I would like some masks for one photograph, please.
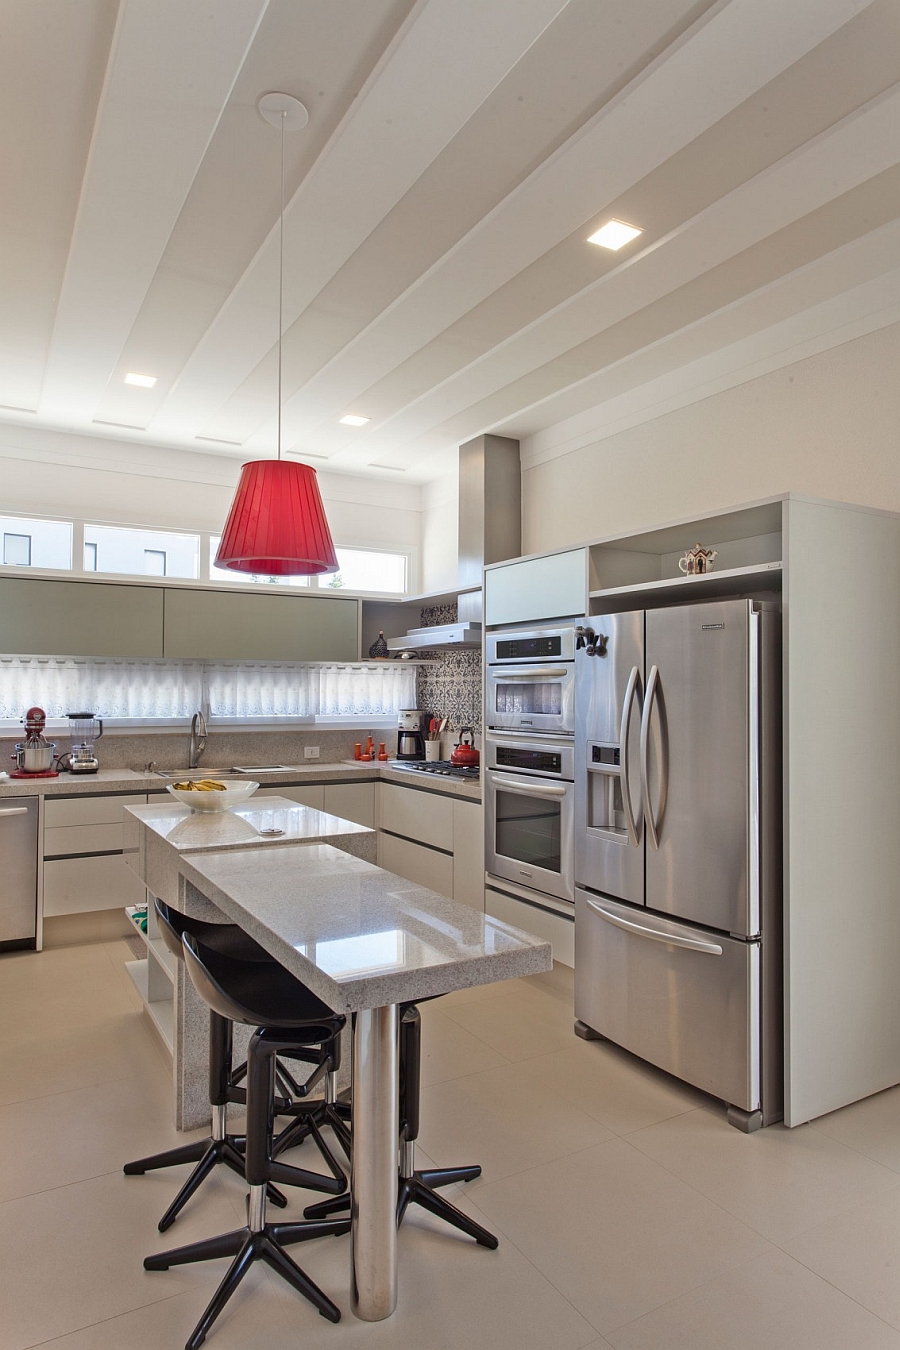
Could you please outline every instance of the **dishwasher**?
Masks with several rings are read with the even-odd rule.
[[[0,950],[22,947],[33,948],[36,944],[38,814],[38,801],[36,797],[0,798],[0,944]]]

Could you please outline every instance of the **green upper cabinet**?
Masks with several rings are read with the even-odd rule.
[[[1,577],[0,582],[0,652],[8,654],[159,658],[163,656],[163,588],[137,585]]]
[[[169,588],[165,589],[164,657],[217,660],[354,661],[358,659],[358,600],[348,597],[270,595]]]

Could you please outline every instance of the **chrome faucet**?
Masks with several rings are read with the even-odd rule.
[[[202,711],[198,711],[192,716],[190,743],[189,768],[194,769],[198,767],[199,760],[207,744],[207,725]]]

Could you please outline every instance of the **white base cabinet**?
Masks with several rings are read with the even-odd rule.
[[[378,862],[380,866],[409,880],[451,897],[480,911],[484,910],[484,835],[481,803],[458,798],[425,788],[406,787],[390,783],[378,783]]]

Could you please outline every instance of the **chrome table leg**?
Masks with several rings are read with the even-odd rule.
[[[379,1321],[389,1317],[395,1310],[397,1298],[397,1245],[396,1212],[398,1181],[397,1167],[399,1123],[399,1011],[397,1005],[357,1011],[353,1033],[352,1154],[351,1186],[352,1196],[352,1310],[360,1320]]]

